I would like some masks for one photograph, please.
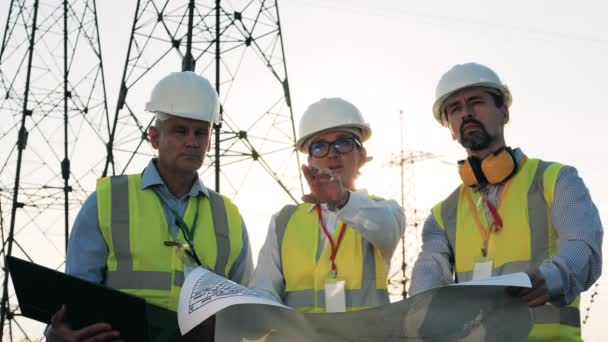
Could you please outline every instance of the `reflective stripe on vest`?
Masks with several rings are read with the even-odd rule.
[[[282,243],[285,231],[289,220],[297,208],[297,206],[293,205],[286,205],[278,214],[275,222],[276,226],[275,225],[276,231],[278,244],[278,248],[279,256],[282,256],[282,251],[283,243]],[[280,268],[283,274],[282,265],[282,261]]]
[[[575,307],[567,306],[560,308],[556,307],[552,305],[544,305],[538,307],[532,308],[533,321],[538,324],[548,324],[557,323],[574,327],[580,327],[580,318],[579,309]]]
[[[286,282],[284,300],[285,304],[301,311],[314,312],[325,312],[325,294],[323,284],[329,273],[330,268],[327,260],[318,258],[324,253],[328,253],[328,244],[322,252],[318,251],[319,227],[319,223],[315,211],[309,211],[310,204],[305,204],[298,206],[286,206],[278,213],[276,220],[276,232],[279,243],[279,252],[281,256],[281,268]],[[388,294],[386,288],[386,275],[381,254],[354,229],[348,227],[338,253],[337,259],[338,271],[340,277],[346,274],[346,278],[351,277],[355,274],[360,274],[359,279],[346,282],[345,294],[347,310],[354,310],[388,303]],[[303,235],[292,235],[291,239],[303,238],[308,241],[286,241],[287,228],[292,229],[302,229]],[[316,251],[316,253],[303,254],[295,248],[285,246],[291,243],[295,243],[299,246],[300,242],[308,246],[303,249],[309,252]],[[360,246],[356,255],[346,255],[355,247],[347,244],[355,242]],[[292,269],[285,269],[287,259],[291,260]],[[296,261],[300,259],[306,260],[303,264]],[[340,258],[344,260],[353,261],[340,263]],[[361,267],[358,271],[352,267]]]
[[[112,192],[111,211],[112,215],[111,222],[112,227],[111,232],[114,249],[117,261],[116,270],[107,272],[106,285],[118,289],[122,288],[141,289],[170,290],[171,286],[171,274],[167,272],[145,271],[139,271],[135,274],[131,260],[129,217],[129,197],[128,176],[111,177],[111,194]]]
[[[528,160],[524,166],[512,180],[514,184],[511,184],[510,194],[518,193],[517,184],[524,186],[529,183],[530,185],[527,190],[527,211],[528,217],[527,224],[529,228],[530,260],[521,260],[494,264],[493,274],[497,275],[525,271],[539,266],[548,256],[549,245],[548,236],[550,219],[548,215],[547,207],[542,190],[542,178],[545,170],[550,163],[542,163],[538,160]],[[463,199],[465,191],[471,190],[460,187],[448,197],[441,207],[441,211],[446,229],[446,233],[452,245],[457,247],[457,233],[456,229],[458,215],[468,215],[470,209]],[[470,281],[473,277],[473,271],[471,266],[470,271],[464,271],[457,266],[457,271],[456,275],[458,282]],[[505,219],[505,232],[509,227],[509,219]],[[470,253],[476,253],[481,246],[477,249],[469,247]],[[482,222],[487,223],[484,215],[479,215]],[[457,252],[455,252],[455,260],[461,260]],[[472,234],[478,235],[476,227],[470,227],[476,230]],[[476,194],[474,202],[477,202],[478,194]],[[525,176],[533,178],[530,182]]]
[[[345,293],[346,303],[348,308],[365,308],[379,305],[379,303],[388,303],[387,298],[387,289],[376,289],[376,279],[363,277],[361,284],[361,288],[357,289],[345,289]],[[316,291],[316,305],[314,301],[315,295],[315,289],[301,290],[297,290],[287,291],[285,295],[285,304],[296,309],[301,308],[310,308],[314,307],[321,308],[325,308],[325,292],[323,288]],[[365,250],[362,274],[376,274],[376,264],[373,251],[370,251],[370,244],[363,239],[361,247]]]
[[[547,258],[557,251],[556,243],[557,235],[551,221],[550,213],[556,181],[562,164],[544,162],[536,159],[529,159],[512,179],[511,187],[499,209],[505,225],[504,230],[500,233],[504,239],[509,229],[516,233],[500,244],[492,244],[492,239],[499,239],[494,232],[490,240],[488,254],[498,255],[502,260],[494,260],[493,275],[498,275],[525,271],[537,267]],[[454,253],[456,277],[458,282],[470,281],[473,276],[473,253],[481,255],[480,248],[472,248],[474,243],[480,239],[475,227],[470,220],[469,208],[463,192],[472,190],[461,186],[444,201],[433,208],[433,214],[438,224],[445,231]],[[549,304],[532,309],[534,327],[547,325],[564,326],[569,330],[565,335],[574,340],[580,340],[580,316],[577,299],[571,305],[560,308]],[[534,329],[529,338],[543,337],[547,336],[543,329]],[[480,219],[487,225],[486,215],[480,215]],[[475,203],[479,195],[472,192]],[[520,207],[521,202],[528,203],[524,209]],[[527,194],[525,198],[518,197],[522,192]]]
[[[180,247],[164,246],[163,242],[171,239],[161,202],[151,189],[141,190],[141,175],[108,177],[98,181],[98,210],[100,225],[109,250],[107,278],[104,283],[111,287],[135,294],[140,293],[143,298],[150,296],[160,300],[167,291],[171,293],[170,297],[177,295],[184,280],[183,263],[185,255]],[[217,273],[227,277],[242,247],[242,225],[238,211],[232,203],[213,191],[209,191],[209,200],[204,196],[200,202],[191,197],[184,218],[185,222],[192,223],[197,202],[199,202],[199,217],[193,243],[202,262]],[[132,255],[135,241],[140,246],[147,243],[153,245],[148,247],[138,247],[140,251],[136,258]],[[171,298],[172,303],[166,302],[156,303],[162,306],[175,309],[177,298]],[[183,235],[180,231],[176,240],[184,242]],[[145,231],[140,227],[145,225]]]
[[[229,272],[226,268],[229,258],[231,249],[230,246],[228,220],[223,198],[215,192],[209,191],[214,229],[216,240],[216,250],[217,256],[214,268],[214,272],[218,274],[223,274],[227,276]]]

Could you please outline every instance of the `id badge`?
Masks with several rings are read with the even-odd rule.
[[[326,279],[325,284],[325,308],[327,313],[346,312],[345,295],[345,280],[338,278],[333,278],[331,277]]]
[[[491,258],[484,257],[480,257],[475,259],[473,274],[473,280],[478,280],[487,279],[492,277],[493,261]]]

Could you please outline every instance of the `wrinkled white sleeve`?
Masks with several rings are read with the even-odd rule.
[[[381,251],[386,264],[390,264],[391,259],[394,251],[405,230],[405,216],[403,210],[396,201],[392,200],[374,199],[370,199],[365,190],[359,190],[350,193],[350,198],[345,206],[337,212],[338,219],[356,229],[364,238]]]
[[[259,253],[256,267],[254,272],[253,279],[250,286],[252,288],[262,295],[269,294],[272,299],[282,302],[284,294],[285,284],[282,269],[281,257],[279,253],[279,248],[276,231],[276,220],[278,213],[272,215],[266,239]]]
[[[454,283],[453,272],[453,253],[447,236],[445,232],[439,225],[432,214],[425,221],[422,234],[423,246],[412,272],[411,283],[409,290],[409,295],[412,296],[433,288]]]

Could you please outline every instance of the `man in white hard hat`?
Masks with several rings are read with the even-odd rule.
[[[387,282],[388,265],[398,242],[404,232],[405,218],[401,207],[393,200],[385,200],[371,196],[363,189],[359,189],[354,185],[360,169],[367,160],[367,153],[363,144],[371,135],[371,129],[355,106],[339,98],[325,98],[309,106],[299,122],[299,137],[296,146],[299,151],[308,154],[308,164],[301,167],[311,192],[301,197],[305,203],[298,205],[287,205],[272,217],[266,240],[260,252],[252,286],[265,291],[285,304],[303,312],[340,312],[361,309],[388,303]]]
[[[423,228],[423,247],[412,274],[411,295],[439,286],[517,272],[527,272],[533,288],[510,288],[508,293],[518,297],[531,308],[533,323],[530,340],[580,341],[579,294],[589,288],[601,274],[601,258],[603,230],[597,210],[586,187],[574,167],[527,157],[520,148],[511,149],[505,142],[504,128],[510,117],[511,93],[494,71],[480,64],[470,63],[455,66],[445,73],[438,83],[433,111],[436,121],[450,129],[452,137],[465,148],[468,158],[459,162],[459,173],[463,182],[452,194],[434,207]]]
[[[149,131],[150,142],[158,152],[158,157],[152,159],[142,172],[137,174],[102,178],[98,180],[96,191],[86,200],[75,221],[69,241],[66,264],[66,273],[143,298],[148,302],[173,312],[177,310],[180,290],[186,273],[199,264],[240,284],[247,285],[253,269],[251,254],[247,232],[237,207],[227,198],[205,187],[197,172],[209,150],[212,132],[212,124],[218,120],[219,102],[216,91],[206,79],[192,72],[174,72],[160,80],[154,88],[145,109],[156,114],[156,121]],[[48,341],[78,341],[88,339],[99,341],[119,339],[121,334],[106,323],[99,323],[77,330],[72,330],[67,323],[65,306],[55,314],[47,333]]]

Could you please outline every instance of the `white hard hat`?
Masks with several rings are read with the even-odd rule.
[[[162,119],[166,118],[167,114],[180,117],[215,123],[219,120],[219,101],[217,93],[208,80],[201,76],[191,71],[184,71],[182,72],[173,72],[166,76],[157,83],[152,91],[149,101],[146,103],[145,110],[156,113],[157,118]]]
[[[371,128],[364,120],[362,115],[358,109],[352,104],[340,98],[323,98],[309,106],[300,119],[298,133],[299,138],[296,143],[296,147],[299,151],[307,153],[308,144],[313,137],[318,134],[330,130],[343,130],[356,134],[362,142],[367,140],[371,135]]]
[[[436,88],[436,97],[433,106],[433,113],[436,120],[442,125],[446,125],[442,117],[444,103],[449,96],[462,89],[475,86],[491,88],[494,89],[503,96],[506,106],[509,107],[512,102],[512,96],[507,86],[503,84],[497,74],[492,70],[486,66],[475,63],[467,63],[465,64],[459,64],[454,66],[442,76]]]

